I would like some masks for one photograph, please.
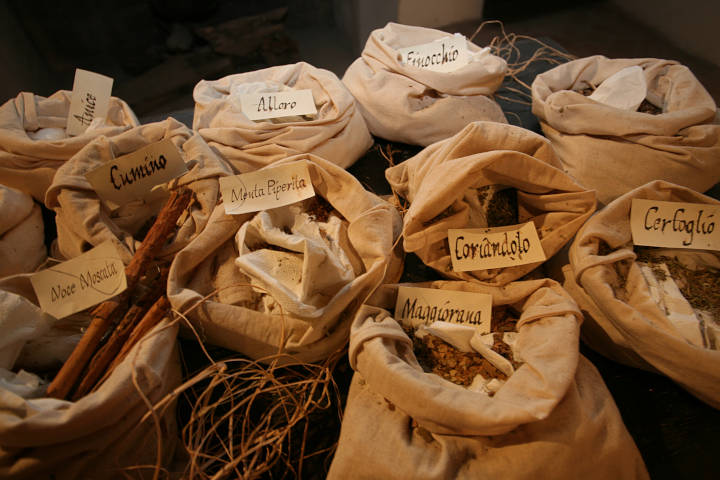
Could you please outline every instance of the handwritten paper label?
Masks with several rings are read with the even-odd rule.
[[[186,166],[177,148],[170,139],[165,139],[142,148],[134,152],[117,158],[100,166],[84,175],[101,198],[119,205],[123,205],[135,200],[148,198],[156,185],[163,184],[187,172]]]
[[[418,68],[441,72],[452,72],[468,64],[469,62],[469,54],[465,37],[461,35],[454,35],[435,41],[424,44],[398,49],[401,61],[404,64]]]
[[[127,287],[125,273],[125,267],[115,247],[111,241],[107,241],[75,258],[34,274],[30,279],[42,310],[59,319],[80,311],[100,303],[124,291]]]
[[[448,229],[448,237],[453,270],[457,272],[475,270],[480,270],[520,265],[545,261],[546,257],[533,222],[529,222],[524,224],[504,227],[472,229]]]
[[[636,245],[677,248],[720,250],[720,231],[716,228],[716,224],[720,218],[720,205],[660,201],[643,199],[632,199],[630,219],[633,242]]]
[[[480,293],[399,286],[394,317],[400,322],[415,327],[421,324],[429,325],[434,321],[444,321],[475,326],[483,333],[489,333],[491,328],[492,296]]]
[[[242,107],[242,112],[252,121],[283,117],[316,114],[317,110],[313,98],[312,91],[308,89],[302,90],[293,90],[281,92],[257,93],[251,93],[240,95],[240,100]]]
[[[311,197],[315,195],[307,164],[301,161],[234,176],[223,177],[219,179],[221,193],[227,214],[239,214],[269,209],[291,204]]]
[[[108,111],[113,82],[112,78],[92,72],[76,68],[72,93],[72,98],[67,121],[67,135],[74,136],[84,133],[94,118],[105,118]]]

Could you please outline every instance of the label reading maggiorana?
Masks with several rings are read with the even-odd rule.
[[[454,35],[435,41],[424,44],[398,49],[402,63],[413,67],[440,72],[452,72],[468,64],[469,60],[469,54],[465,37],[461,35]]]
[[[720,234],[715,225],[720,217],[720,206],[709,204],[698,204],[640,199],[632,199],[630,219],[633,244],[640,245],[673,248],[681,248],[715,250],[720,250]]]
[[[123,205],[132,201],[148,197],[155,186],[169,181],[187,172],[186,166],[177,148],[169,138],[146,146],[132,153],[114,159],[85,174],[87,179],[101,198],[113,202],[118,205]]]
[[[479,329],[481,333],[489,333],[491,328],[492,295],[471,292],[455,291],[401,286],[398,290],[398,294],[395,309],[395,318],[401,323],[410,324],[415,327],[421,324],[429,325],[434,321],[443,321],[474,326]]]
[[[291,204],[312,197],[315,193],[306,162],[301,161],[234,176],[223,177],[219,179],[221,193],[227,214],[240,214],[270,209]]]
[[[106,241],[78,257],[33,274],[30,279],[42,310],[59,319],[98,304],[124,291],[127,286],[124,265],[115,247],[111,241]]]
[[[243,113],[252,121],[291,116],[295,116],[316,114],[317,111],[311,89],[302,89],[300,90],[291,90],[282,92],[260,93],[252,93],[239,95]]]
[[[80,69],[76,69],[73,86],[71,102],[67,120],[66,132],[70,136],[80,135],[85,131],[95,118],[105,118],[108,111],[113,82],[112,78],[92,72]]]
[[[453,270],[457,272],[507,267],[545,261],[546,257],[533,222],[529,222],[524,224],[504,227],[472,229],[448,229],[448,235],[449,247]]]

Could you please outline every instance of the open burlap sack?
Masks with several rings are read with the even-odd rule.
[[[15,189],[0,185],[0,278],[15,274],[32,272],[44,261],[47,255],[44,239],[44,226],[40,207],[36,205],[31,196]]]
[[[65,131],[72,95],[72,91],[59,91],[47,98],[27,92],[22,92],[14,99],[9,100],[0,107],[0,183],[20,190],[32,195],[39,203],[44,201],[46,192],[58,168],[66,161],[91,141],[100,136],[111,137],[139,125],[138,119],[128,105],[122,100],[111,96],[107,115],[103,122],[91,125],[86,132],[80,135],[69,137]]]
[[[137,127],[111,138],[103,137],[96,139],[70,159],[59,169],[47,193],[46,204],[55,211],[58,235],[56,255],[66,258],[72,258],[109,239],[115,243],[124,262],[128,263],[143,238],[141,231],[161,209],[167,198],[167,191],[161,191],[146,201],[134,201],[115,209],[100,199],[86,178],[86,173],[115,158],[135,151],[150,144],[166,139],[171,139],[187,166],[188,172],[165,185],[168,189],[186,186],[194,192],[194,201],[190,208],[190,214],[181,217],[181,224],[173,239],[160,251],[160,257],[168,258],[181,249],[204,228],[220,196],[218,177],[232,174],[229,165],[217,156],[200,136],[173,118]]]
[[[558,168],[559,161],[548,141],[541,136],[519,127],[491,122],[473,122],[453,137],[429,146],[412,158],[386,170],[386,176],[394,191],[409,201],[410,206],[404,217],[403,233],[404,251],[416,253],[424,263],[450,278],[501,285],[517,279],[539,266],[538,263],[496,269],[461,272],[452,271],[447,232],[448,228],[479,228],[488,226],[476,224],[475,219],[483,215],[478,210],[478,188],[488,185],[502,185],[517,188],[517,196],[519,223],[534,221],[545,255],[549,258],[565,245],[595,209],[595,193],[584,189],[568,175]]]
[[[472,59],[466,66],[449,73],[421,69],[401,62],[398,49],[431,42],[449,36],[446,32],[428,28],[389,23],[383,28],[375,30],[370,34],[360,58],[356,59],[348,68],[342,80],[357,100],[362,113],[372,134],[388,140],[424,146],[449,137],[460,131],[470,122],[483,120],[506,123],[506,119],[500,107],[491,97],[503,81],[507,66],[504,60],[467,41],[467,46]]]
[[[673,61],[654,59],[609,59],[602,56],[593,56],[563,64],[537,76],[532,85],[532,111],[539,119],[544,133],[551,141],[563,163],[563,168],[584,185],[597,191],[599,202],[606,204],[621,195],[652,180],[659,179],[675,182],[698,191],[705,191],[720,180],[720,125],[714,123],[716,105],[712,98],[688,68]],[[647,81],[648,99],[664,111],[656,115],[634,111],[628,111],[601,104],[575,91],[599,84],[620,70],[635,65],[642,67]]]
[[[274,67],[251,72],[231,75],[215,81],[202,81],[197,84],[193,93],[195,104],[193,128],[232,165],[236,172],[243,173],[255,170],[294,154],[311,153],[324,158],[344,168],[349,167],[372,146],[372,139],[354,98],[335,74],[327,70],[316,68],[304,62],[294,64]],[[280,91],[284,89],[310,89],[318,112],[313,119],[295,118],[257,121],[249,120],[241,109],[239,94]]]
[[[633,198],[680,202],[716,204],[720,202],[681,186],[662,181],[654,181],[633,190],[613,201],[594,216],[580,229],[569,251],[570,264],[564,267],[565,287],[586,313],[586,322],[583,328],[583,340],[594,349],[615,360],[631,366],[653,370],[665,374],[697,397],[716,408],[720,408],[720,351],[691,344],[652,299],[648,285],[635,261],[629,217]],[[701,252],[706,255],[716,255],[710,252]]]
[[[19,369],[36,369],[40,374],[64,361],[78,338],[81,313],[59,321],[40,311],[28,275],[18,275],[0,280],[0,326],[4,333],[0,346],[2,379],[0,386],[0,477],[8,479],[91,479],[124,478],[124,468],[134,477],[151,478],[153,465],[167,466],[173,454],[177,429],[174,408],[156,412],[159,424],[155,424],[148,405],[158,402],[180,384],[181,374],[176,343],[177,325],[163,322],[138,343],[98,389],[75,402],[44,397],[45,385],[33,384],[33,377]],[[60,355],[50,356],[49,351]]]
[[[386,309],[394,306],[394,286],[383,287],[357,314],[352,326],[349,355],[355,374],[350,390],[338,446],[328,478],[442,479],[453,478],[648,478],[644,464],[600,375],[578,352],[579,325],[582,316],[576,305],[555,281],[546,279],[512,283],[500,288],[462,282],[439,281],[420,285],[426,287],[484,293],[493,295],[493,306],[511,304],[523,312],[518,323],[517,349],[525,361],[493,396],[468,390],[433,374],[423,372],[413,352],[412,342]]]
[[[368,191],[351,175],[338,166],[313,155],[300,155],[281,161],[276,165],[306,161],[317,197],[323,197],[342,218],[332,214],[327,221],[321,221],[319,214],[297,213],[305,202],[244,215],[226,215],[222,203],[216,208],[205,230],[177,254],[171,266],[168,283],[168,298],[175,309],[182,312],[192,309],[187,315],[199,332],[210,342],[242,353],[256,359],[283,351],[301,361],[311,362],[323,359],[346,343],[353,314],[370,293],[390,274],[390,282],[398,280],[390,261],[395,260],[393,246],[400,233],[401,220],[394,207]]]

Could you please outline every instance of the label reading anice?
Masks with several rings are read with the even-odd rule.
[[[299,161],[270,168],[266,168],[245,174],[219,178],[220,188],[226,214],[240,214],[270,209],[291,204],[312,197],[315,193],[306,162]]]
[[[453,269],[455,272],[507,267],[545,261],[546,257],[533,222],[529,222],[524,224],[504,227],[472,229],[448,229],[449,248]]]
[[[453,35],[429,43],[398,49],[402,63],[413,67],[440,72],[452,72],[468,64],[469,60],[469,54],[465,37],[461,35]]]
[[[720,218],[720,205],[661,201],[636,198],[632,200],[630,217],[632,238],[635,245],[655,246],[657,247],[720,250],[720,232],[717,228],[717,223]]]
[[[76,69],[70,107],[67,120],[66,132],[70,136],[80,135],[85,131],[95,118],[105,118],[108,111],[113,82],[112,78],[92,72],[80,69]]]
[[[316,114],[317,110],[313,99],[312,90],[306,89],[300,90],[292,90],[281,92],[259,93],[240,94],[240,100],[243,113],[252,121],[291,116],[295,116]]]
[[[33,274],[30,279],[42,310],[59,319],[80,311],[100,303],[124,291],[127,287],[125,273],[125,267],[115,247],[111,241],[107,241],[85,253],[70,260]]]
[[[101,198],[113,202],[118,205],[123,205],[135,200],[148,198],[154,186],[168,182],[187,172],[186,166],[177,148],[169,138],[146,146],[130,154],[124,155],[104,164],[85,174],[87,179]]]
[[[492,296],[482,293],[399,286],[395,309],[395,319],[402,324],[408,324],[416,327],[421,324],[428,325],[435,321],[443,321],[474,326],[479,329],[481,333],[489,333],[491,329]]]

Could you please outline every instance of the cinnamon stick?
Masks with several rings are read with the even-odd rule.
[[[109,375],[122,361],[136,344],[165,317],[171,306],[169,301],[166,296],[161,296],[143,317],[141,321],[136,325],[126,342],[123,344],[122,348],[111,364],[105,376]]]
[[[105,334],[114,321],[118,316],[116,312],[119,306],[126,303],[130,293],[137,283],[142,274],[146,270],[175,228],[178,218],[187,207],[193,194],[189,189],[184,188],[174,191],[158,215],[156,220],[125,270],[127,282],[127,289],[121,294],[97,306],[91,314],[92,318],[90,325],[73,351],[47,389],[47,396],[62,399],[66,398]]]
[[[95,354],[89,362],[88,367],[72,397],[73,400],[77,400],[91,391],[111,362],[122,348],[136,325],[143,317],[158,298],[163,295],[166,288],[168,270],[164,268],[160,275],[154,279],[154,285],[150,290],[143,294],[136,304],[132,305],[115,328],[107,341]]]

